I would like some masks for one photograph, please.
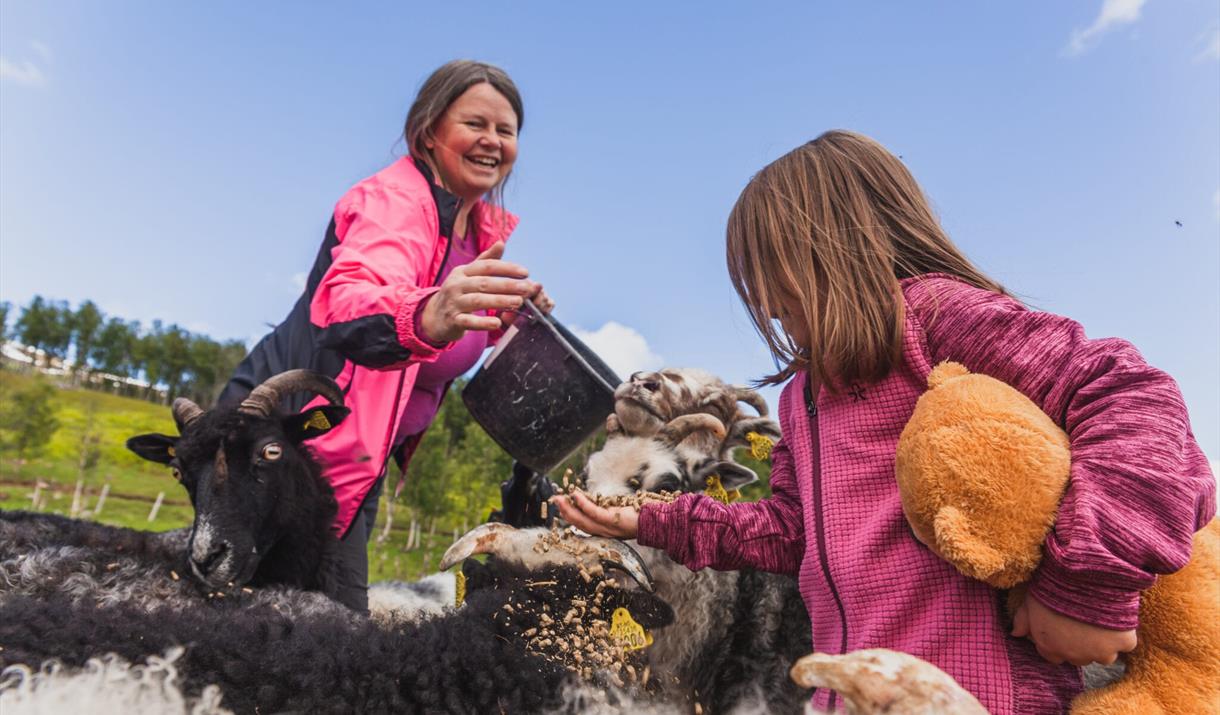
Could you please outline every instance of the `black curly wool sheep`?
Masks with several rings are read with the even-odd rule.
[[[464,605],[448,615],[387,629],[351,617],[342,609],[303,616],[287,614],[268,604],[214,604],[196,609],[142,608],[120,603],[106,606],[61,595],[47,597],[7,596],[0,603],[0,665],[35,664],[54,658],[73,668],[102,653],[112,653],[133,662],[181,645],[186,651],[177,664],[184,692],[195,696],[208,685],[220,685],[225,706],[237,711],[519,713],[552,710],[564,704],[559,692],[577,680],[570,670],[527,649],[523,631],[537,626],[543,610],[560,614],[576,599],[590,599],[596,586],[571,565],[531,571],[492,559],[485,565],[469,559],[464,565],[469,591]],[[672,610],[647,592],[606,588],[607,608],[626,607],[643,627],[664,627],[672,618]]]

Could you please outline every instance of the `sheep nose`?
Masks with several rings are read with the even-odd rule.
[[[205,576],[211,573],[221,562],[231,549],[231,545],[227,542],[220,542],[212,546],[210,550],[201,556],[197,553],[193,552],[191,555],[191,563],[194,569],[201,575]]]

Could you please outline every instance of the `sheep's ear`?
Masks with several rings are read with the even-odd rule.
[[[299,440],[306,440],[318,437],[330,431],[346,418],[351,410],[345,406],[325,404],[312,407],[300,413],[284,418],[282,423],[285,433],[292,438]]]
[[[729,461],[722,461],[715,464],[713,471],[720,477],[721,485],[728,491],[738,490],[743,487],[758,481],[758,476],[754,471],[738,463]]]
[[[179,438],[155,433],[134,436],[126,441],[126,447],[131,451],[143,459],[163,464],[169,464],[175,457],[175,449]]]
[[[692,481],[699,485],[705,484],[710,476],[714,475],[718,477],[720,486],[726,493],[735,491],[758,480],[757,474],[752,470],[738,463],[727,461],[711,461],[697,469],[694,474]],[[725,495],[720,496],[735,499],[738,495]]]
[[[607,590],[606,607],[607,611],[612,611],[620,607],[625,608],[633,620],[645,629],[652,629],[665,627],[672,624],[676,618],[671,606],[657,596],[638,589],[627,589],[613,588]]]

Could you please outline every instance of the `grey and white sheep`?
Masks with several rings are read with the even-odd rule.
[[[658,549],[639,548],[656,581],[658,594],[675,609],[675,624],[648,649],[651,667],[672,685],[670,695],[698,702],[705,712],[801,711],[809,694],[787,678],[791,663],[811,649],[811,630],[808,615],[792,577],[753,571],[721,572],[708,569],[694,572],[675,562]],[[729,385],[700,369],[668,369],[653,373],[637,373],[617,388],[615,412],[608,422],[610,433],[602,450],[589,456],[581,480],[588,493],[610,496],[639,492],[703,492],[708,477],[715,475],[727,493],[757,481],[757,474],[732,459],[734,450],[750,444],[750,432],[778,440],[778,425],[768,417],[765,403],[754,391]],[[748,415],[737,405],[740,401],[753,406],[759,415]]]

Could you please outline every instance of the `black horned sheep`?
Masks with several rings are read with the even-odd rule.
[[[330,378],[305,370],[292,370],[272,377],[257,387],[239,405],[219,406],[206,412],[184,397],[174,400],[172,411],[181,436],[147,434],[128,439],[127,447],[143,458],[167,465],[188,493],[196,514],[187,545],[190,573],[210,587],[276,584],[334,593],[334,554],[338,541],[330,530],[337,508],[332,489],[303,443],[329,431],[348,415],[341,391]],[[329,402],[290,415],[279,412],[279,400],[304,390],[321,395]]]
[[[205,411],[185,398],[176,399],[171,410],[181,435],[146,434],[131,438],[126,445],[139,456],[166,465],[188,493],[196,512],[192,528],[159,533],[113,527],[44,514],[0,511],[0,573],[8,594],[46,595],[51,589],[100,602],[122,600],[152,606],[167,600],[185,605],[205,597],[245,594],[257,587],[263,600],[298,609],[326,609],[334,592],[334,554],[338,542],[330,528],[337,508],[332,489],[304,443],[336,426],[346,415],[342,394],[331,379],[302,369],[271,377],[239,404]],[[284,415],[277,410],[279,400],[302,390],[322,395],[328,402],[298,414]]]

